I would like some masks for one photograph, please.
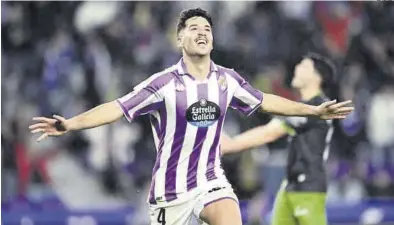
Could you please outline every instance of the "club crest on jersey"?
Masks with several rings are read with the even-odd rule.
[[[218,83],[221,90],[224,91],[226,90],[228,85],[226,80],[224,76],[220,76],[218,80]]]
[[[204,107],[207,105],[207,100],[205,99],[200,99],[200,104],[203,108]]]
[[[221,111],[219,106],[213,102],[207,100],[203,98],[196,102],[189,106],[189,107],[186,111],[186,118],[189,123],[195,126],[200,127],[208,127],[215,123],[219,118],[221,114]]]

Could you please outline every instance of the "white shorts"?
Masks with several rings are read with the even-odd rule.
[[[193,214],[197,219],[200,224],[204,224],[200,218],[200,214],[205,207],[210,204],[219,200],[227,198],[235,200],[239,204],[238,199],[230,185],[228,186],[222,185],[224,186],[217,185],[217,186],[207,191],[202,191],[193,195],[196,195],[188,201],[180,204],[165,207],[161,208],[157,206],[150,205],[150,213],[151,225],[190,225],[192,221]]]

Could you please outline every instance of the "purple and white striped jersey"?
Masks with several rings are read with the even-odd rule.
[[[220,156],[220,135],[228,106],[238,110],[247,115],[252,114],[261,104],[263,97],[262,92],[253,88],[237,73],[233,70],[219,66],[211,61],[210,73],[204,81],[198,81],[188,74],[182,58],[178,63],[150,77],[135,87],[133,91],[117,100],[121,106],[125,116],[129,122],[135,117],[140,115],[149,114],[157,153],[156,161],[153,169],[151,189],[147,201],[152,204],[161,203],[167,203],[182,198],[190,191],[198,186],[205,185],[218,178],[225,178],[224,172],[221,167]]]

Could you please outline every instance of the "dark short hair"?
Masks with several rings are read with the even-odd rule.
[[[314,67],[317,72],[322,78],[322,87],[324,88],[328,88],[332,85],[335,84],[336,76],[336,72],[334,63],[328,58],[321,55],[317,53],[311,52],[307,53],[303,58],[307,58],[312,60],[313,61]]]
[[[177,33],[178,35],[180,31],[186,27],[186,21],[191,18],[196,17],[201,17],[206,19],[212,28],[213,25],[212,20],[212,19],[209,13],[206,11],[200,8],[197,8],[193,9],[189,9],[181,12],[177,25]]]

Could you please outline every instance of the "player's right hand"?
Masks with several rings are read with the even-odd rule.
[[[315,105],[317,114],[320,118],[324,120],[341,119],[345,119],[350,113],[354,111],[354,107],[349,106],[352,102],[351,100],[338,103],[336,103],[336,99],[332,101],[328,101],[323,103],[318,106],[316,106]]]
[[[60,116],[54,114],[53,118],[39,117],[34,117],[33,120],[38,122],[37,123],[30,126],[29,127],[29,128],[33,134],[38,133],[42,133],[40,137],[37,140],[37,142],[41,141],[49,136],[59,136],[65,134],[70,130],[66,119]]]

